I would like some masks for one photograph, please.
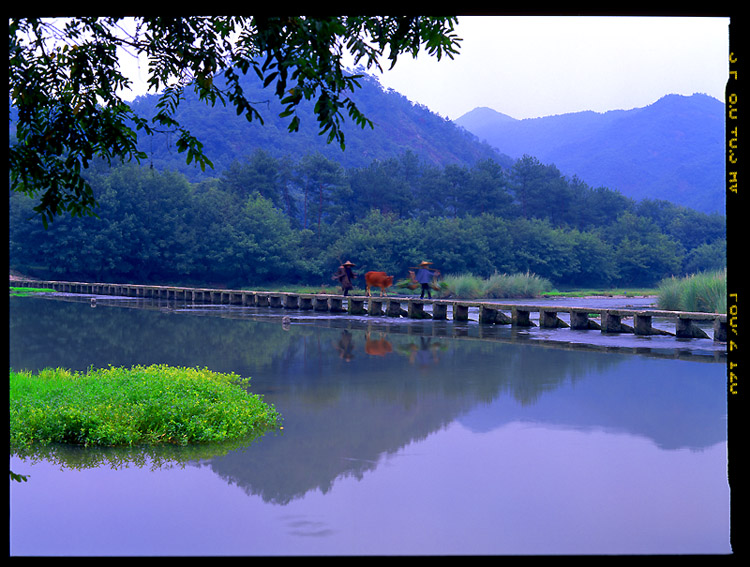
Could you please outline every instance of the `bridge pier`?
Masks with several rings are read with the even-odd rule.
[[[365,299],[361,298],[349,297],[348,302],[347,308],[349,313],[353,315],[363,315],[367,313],[365,306]]]
[[[687,317],[678,316],[676,327],[676,336],[679,338],[709,338],[705,332],[696,325],[695,319]]]
[[[485,305],[481,305],[479,309],[479,324],[490,324],[495,325],[497,318],[498,310],[489,306]]]
[[[466,304],[453,303],[453,320],[458,321],[468,321],[468,314],[469,306]]]
[[[621,321],[622,315],[620,312],[612,310],[606,310],[601,313],[602,320],[601,329],[603,333],[616,333],[633,332],[633,328],[627,325]]]
[[[525,327],[531,327],[536,326],[530,319],[530,310],[524,309],[519,308],[514,306],[511,310],[512,314],[512,323],[514,326]]]
[[[329,297],[328,302],[328,307],[330,312],[337,312],[339,313],[347,311],[343,307],[343,299],[336,297]]]
[[[284,309],[299,309],[299,296],[292,294],[287,294],[284,298]]]
[[[570,312],[570,328],[576,330],[601,329],[601,326],[597,323],[589,318],[589,311],[587,310],[572,309]]]
[[[433,303],[432,316],[433,320],[447,320],[447,305],[444,303],[437,303]]]
[[[559,318],[556,311],[549,310],[545,309],[540,309],[540,322],[539,324],[540,328],[568,328],[570,325],[564,321]]]
[[[503,312],[499,310],[498,309],[496,316],[495,324],[506,325],[511,325],[512,323],[512,317],[510,317]]]
[[[409,318],[418,319],[428,319],[433,317],[430,314],[424,311],[424,303],[421,301],[411,300],[408,304],[408,308],[407,310]]]
[[[728,338],[728,333],[726,316],[724,319],[718,318],[714,319],[714,335],[713,339],[716,341],[727,342]]]
[[[634,314],[634,324],[633,326],[634,334],[639,335],[672,335],[672,333],[654,328],[652,326],[652,314],[647,312],[642,312]]]
[[[392,299],[388,299],[386,307],[386,316],[393,317],[400,317],[403,311],[400,304],[400,301]]]
[[[368,298],[368,306],[367,311],[370,316],[383,316],[383,300]]]

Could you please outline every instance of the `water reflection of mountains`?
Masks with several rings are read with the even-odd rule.
[[[608,430],[646,437],[664,449],[701,448],[726,440],[726,398],[714,380],[723,374],[722,365],[575,349],[547,348],[528,342],[485,340],[459,339],[435,333],[437,326],[420,324],[378,325],[339,320],[302,325],[171,312],[98,306],[95,310],[80,302],[49,301],[36,298],[12,298],[10,313],[12,368],[60,366],[82,370],[92,366],[162,363],[187,366],[201,366],[251,377],[251,389],[276,406],[284,417],[284,434],[262,439],[247,449],[212,459],[209,465],[221,477],[271,501],[284,503],[315,489],[326,491],[342,476],[361,477],[384,457],[457,421],[476,432],[492,429],[522,419],[553,426]]]

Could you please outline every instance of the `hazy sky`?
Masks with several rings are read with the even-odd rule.
[[[667,94],[704,93],[723,101],[728,74],[729,18],[707,17],[669,17],[481,16],[460,16],[457,34],[462,38],[461,53],[453,60],[445,58],[439,62],[425,53],[416,59],[403,55],[393,69],[377,76],[383,86],[394,89],[414,102],[422,104],[444,117],[455,119],[476,107],[485,106],[518,119],[589,110],[601,112],[647,106]],[[125,58],[132,79],[145,78],[145,66],[138,70],[133,61]],[[146,89],[135,89],[134,94],[143,94]]]
[[[410,57],[400,58],[393,70],[379,77],[381,84],[447,118],[455,119],[476,107],[485,106],[518,119],[589,110],[600,112],[647,106],[667,94],[704,93],[723,101],[728,74],[729,18],[677,17],[541,17],[469,16],[459,17],[458,36],[463,38],[461,54],[454,59],[437,60],[425,54],[414,60]]]

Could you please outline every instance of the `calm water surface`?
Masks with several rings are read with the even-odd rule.
[[[250,389],[280,410],[285,427],[240,448],[209,447],[160,453],[69,450],[34,459],[10,458],[12,471],[29,475],[27,483],[11,483],[10,552],[19,555],[663,554],[730,554],[727,461],[726,369],[711,341],[641,342],[639,351],[584,346],[507,328],[480,329],[477,324],[293,315],[291,325],[282,325],[283,310],[224,308],[186,309],[177,305],[101,300],[93,310],[86,299],[34,297],[10,299],[10,366],[16,369],[73,368],[159,363],[200,367],[252,377]]]

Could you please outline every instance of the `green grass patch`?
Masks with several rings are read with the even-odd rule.
[[[46,369],[36,373],[10,371],[10,432],[11,448],[58,443],[88,446],[123,446],[150,445],[167,443],[181,445],[222,441],[259,434],[279,425],[280,417],[273,407],[245,389],[249,382],[233,373],[223,374],[203,369],[152,365],[146,367],[91,369],[84,374],[63,369]]]
[[[10,286],[10,296],[26,296],[31,295],[37,293],[46,293],[53,292],[56,290],[45,288],[16,287]]]
[[[717,271],[699,273],[681,278],[672,277],[661,281],[658,288],[658,307],[668,310],[716,313],[727,313],[727,305],[726,269]]]
[[[543,297],[634,297],[642,297],[655,296],[659,293],[657,288],[622,288],[606,289],[595,288],[591,289],[584,289],[562,290],[555,289],[547,292],[542,292]]]

